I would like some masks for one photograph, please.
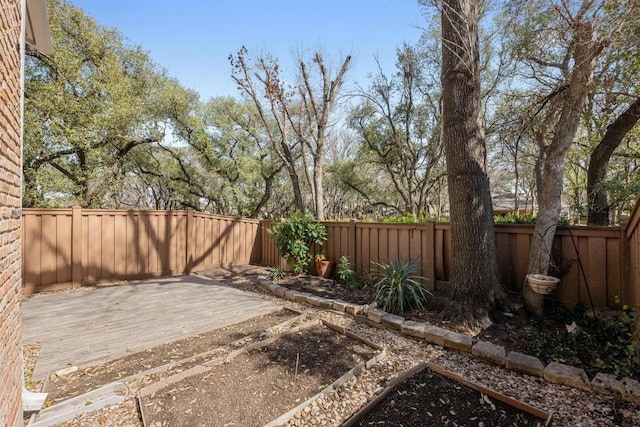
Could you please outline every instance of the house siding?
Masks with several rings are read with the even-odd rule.
[[[0,0],[0,425],[7,426],[23,425],[21,399],[22,375],[21,332],[22,324],[20,310],[21,292],[21,242],[20,238],[21,214],[21,58],[20,48],[22,4],[20,0]]]

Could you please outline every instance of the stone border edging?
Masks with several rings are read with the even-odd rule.
[[[474,340],[471,336],[424,323],[407,320],[404,317],[388,313],[372,305],[358,305],[339,300],[329,299],[293,290],[277,284],[263,276],[258,276],[257,283],[261,288],[290,301],[309,304],[316,307],[335,310],[362,317],[374,326],[387,328],[437,345],[464,353],[486,362],[505,367],[510,370],[542,378],[549,382],[605,394],[617,394],[626,399],[640,403],[640,381],[631,378],[617,379],[614,375],[598,373],[590,382],[584,369],[552,361],[545,367],[539,358],[514,351],[508,351],[503,347],[483,340]]]

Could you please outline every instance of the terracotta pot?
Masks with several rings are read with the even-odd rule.
[[[538,274],[530,274],[526,276],[529,285],[533,292],[541,294],[549,294],[553,293],[556,289],[561,279],[556,278],[556,277]]]
[[[315,261],[316,269],[316,274],[321,277],[329,277],[331,273],[332,262],[327,260],[317,260]]]

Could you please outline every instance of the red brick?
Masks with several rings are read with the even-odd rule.
[[[3,425],[12,426],[21,424],[21,391],[22,381],[20,300],[22,296],[19,254],[20,244],[20,222],[10,217],[12,209],[19,208],[21,187],[20,174],[21,131],[20,126],[21,118],[19,105],[21,93],[21,81],[19,71],[20,57],[16,46],[20,43],[21,0],[0,0],[0,172],[2,179],[0,190],[0,265],[2,269],[0,276],[0,357],[3,362],[0,366],[0,420]]]

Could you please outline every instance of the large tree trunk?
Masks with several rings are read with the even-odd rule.
[[[446,158],[452,239],[452,259],[450,285],[452,299],[461,307],[460,317],[471,327],[486,326],[489,322],[488,311],[505,297],[500,284],[489,181],[486,171],[486,155],[485,138],[481,115],[481,98],[479,70],[478,27],[478,6],[476,0],[444,0],[442,7],[442,61],[443,139]]]
[[[592,153],[590,157],[587,174],[588,213],[587,218],[588,225],[599,225],[604,226],[609,225],[609,204],[607,198],[607,191],[599,185],[604,179],[606,174],[609,161],[614,151],[620,144],[629,131],[633,128],[640,118],[640,98],[637,98],[627,109],[608,126],[604,136]]]
[[[291,181],[295,202],[296,210],[303,212],[305,211],[304,201],[302,195],[300,180],[296,169],[295,160],[287,142],[286,141],[281,143],[282,153],[279,151],[277,152],[284,164]]]
[[[321,221],[325,220],[325,216],[324,212],[325,208],[324,202],[323,179],[323,167],[322,160],[315,160],[314,163],[314,169],[313,173],[315,192],[315,207],[317,219]]]
[[[594,60],[601,51],[600,45],[594,38],[594,26],[592,21],[575,22],[575,49],[573,55],[574,65],[566,95],[560,107],[560,113],[554,128],[552,140],[547,146],[542,140],[537,168],[537,194],[539,209],[539,214],[535,227],[529,254],[528,273],[548,274],[551,257],[551,251],[557,224],[561,210],[561,200],[566,157],[575,135],[592,78]],[[543,313],[544,296],[533,292],[524,282],[523,295],[527,309],[537,317],[541,317]]]

